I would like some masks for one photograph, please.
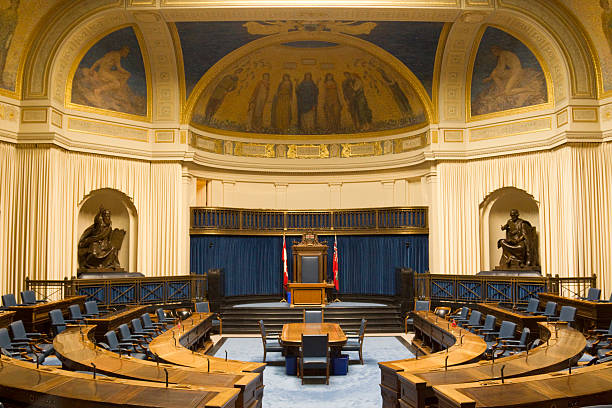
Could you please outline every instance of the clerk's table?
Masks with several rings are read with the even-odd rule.
[[[346,343],[347,339],[339,324],[333,323],[289,323],[283,325],[281,336],[281,341],[286,350],[288,355],[297,355],[297,349],[301,346],[302,334],[307,335],[329,334],[329,346],[331,350],[331,356],[340,356],[342,346]]]

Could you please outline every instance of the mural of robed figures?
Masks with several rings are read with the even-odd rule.
[[[474,63],[471,92],[471,114],[474,116],[545,103],[548,101],[546,81],[543,70],[534,54],[522,43],[517,39],[501,30],[489,26],[483,35]]]
[[[132,27],[127,27],[109,34],[93,46],[86,54],[81,61],[73,79],[72,86],[71,103],[135,115],[147,116],[147,96],[146,75],[140,45]]]
[[[10,88],[11,84],[3,78],[9,50],[12,42],[14,33],[18,20],[18,11],[20,0],[9,0],[8,4],[4,8],[0,8],[0,86],[6,89]]]

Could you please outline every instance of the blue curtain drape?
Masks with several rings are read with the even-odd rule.
[[[238,236],[194,235],[191,239],[191,270],[195,273],[202,274],[212,268],[223,268],[225,273],[225,296],[281,294],[282,290],[282,236]],[[396,268],[400,267],[411,268],[420,273],[428,271],[428,236],[424,234],[417,235],[343,235],[337,237],[339,258],[339,279],[340,293],[353,294],[394,295],[396,291]],[[319,241],[326,241],[328,246],[328,279],[332,279],[333,248],[334,236],[319,236]],[[289,276],[293,279],[292,262],[292,247],[295,241],[299,241],[298,237],[286,236]]]

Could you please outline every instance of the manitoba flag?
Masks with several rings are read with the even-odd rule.
[[[337,241],[337,237],[335,236],[334,244],[333,265],[333,281],[336,291],[340,290],[339,289],[338,272],[338,258]]]
[[[285,237],[283,234],[283,249],[282,253],[283,269],[283,285],[286,291],[287,287],[288,281],[287,258],[287,255]]]

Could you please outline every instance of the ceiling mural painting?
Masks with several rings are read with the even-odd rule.
[[[148,92],[146,66],[137,33],[131,25],[119,29],[105,36],[88,49],[76,68],[69,90],[70,104],[94,109],[107,110],[124,114],[140,116],[147,116],[148,112],[147,96]]]
[[[549,99],[549,94],[545,72],[536,57],[530,49],[518,39],[502,30],[494,27],[487,27],[482,36],[474,61],[471,82],[470,112],[472,116],[483,115],[520,108],[547,103]]]
[[[420,54],[425,58],[419,59],[419,46],[414,46],[414,38],[409,41],[399,34],[402,26],[407,27],[409,23],[394,24],[371,22],[307,22],[264,22],[226,23],[235,33],[222,42],[223,53],[206,44],[196,47],[191,40],[186,40],[188,31],[193,33],[195,23],[178,23],[176,27],[181,41],[182,57],[185,68],[185,83],[187,94],[194,100],[191,119],[193,125],[205,130],[236,134],[243,133],[273,135],[313,135],[391,132],[423,126],[428,122],[426,109],[422,101],[431,91],[437,44],[443,24],[418,24],[429,40],[422,40]],[[387,49],[395,49],[401,60],[379,45],[384,42],[384,38],[388,38]],[[384,29],[374,38],[378,44],[367,41],[381,24]],[[264,46],[253,40],[264,36],[268,40]],[[224,60],[224,68],[215,65],[219,58]],[[218,30],[221,23],[198,23],[202,25],[213,24]],[[405,61],[417,68],[412,73]],[[390,35],[396,30],[396,38]]]
[[[24,54],[28,48],[28,42],[30,35],[43,16],[57,4],[61,0],[0,0],[0,90],[5,90],[11,92],[16,92],[20,76],[20,63]]]

